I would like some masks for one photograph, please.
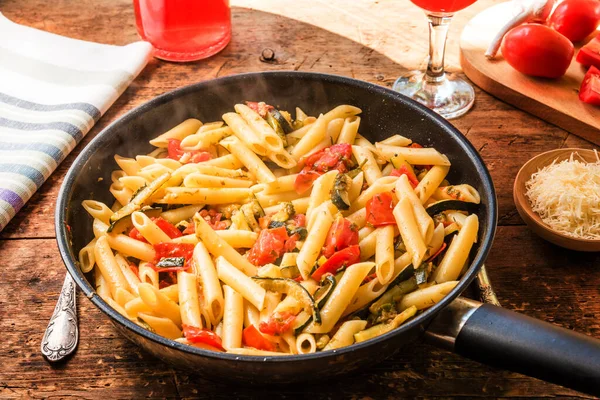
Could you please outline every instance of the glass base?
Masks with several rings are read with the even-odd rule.
[[[448,120],[464,115],[473,105],[474,101],[474,90],[472,86],[464,80],[454,74],[447,73],[436,82],[427,82],[424,71],[413,71],[397,79],[392,88],[402,94],[424,105]]]
[[[207,58],[216,54],[225,48],[231,40],[231,32],[229,31],[223,38],[216,43],[200,51],[194,52],[178,52],[170,51],[154,47],[153,56],[163,60],[175,62],[186,62],[195,61]]]

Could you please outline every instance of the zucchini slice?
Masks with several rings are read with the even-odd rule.
[[[284,293],[297,299],[303,306],[303,311],[311,315],[317,325],[321,323],[321,319],[319,311],[314,299],[306,289],[299,283],[291,279],[283,278],[270,278],[252,277],[253,280],[266,290],[280,293]]]
[[[296,336],[300,334],[307,327],[310,322],[312,322],[313,318],[311,314],[304,311],[301,311],[296,317],[293,327],[294,333]]]
[[[283,145],[285,148],[288,144],[285,130],[279,120],[275,116],[274,110],[272,110],[267,113],[266,119],[267,123],[271,126],[277,135],[282,139]],[[280,119],[285,120],[282,115]],[[277,114],[281,115],[278,111]]]
[[[336,287],[337,283],[333,275],[328,274],[324,278],[325,281],[321,287],[315,292],[314,297],[316,303],[318,308],[321,309],[325,304],[328,299]]]
[[[290,219],[295,215],[295,209],[292,202],[286,202],[281,204],[281,208],[278,212],[271,216],[271,221],[284,222],[284,223]]]
[[[275,119],[285,134],[291,133],[293,130],[293,128],[283,114],[283,113],[276,109],[273,109],[269,111],[269,115],[271,115],[273,119]]]
[[[284,278],[292,279],[300,275],[299,268],[295,265],[289,265],[285,266],[279,266],[281,274]]]
[[[442,200],[437,202],[433,203],[426,208],[427,213],[431,216],[438,214],[444,211],[451,210],[466,211],[470,213],[478,212],[477,211],[479,207],[478,204],[456,200]]]
[[[185,263],[185,257],[169,257],[167,258],[162,258],[156,265],[156,267],[165,268],[179,267],[183,267]]]
[[[348,210],[350,207],[350,202],[348,192],[352,184],[352,179],[347,175],[342,173],[337,175],[334,184],[331,194],[331,199],[333,204],[340,210]]]
[[[171,175],[168,171],[166,173],[160,176],[146,186],[143,187],[135,193],[129,203],[113,214],[110,218],[110,225],[107,232],[111,232],[116,222],[130,215],[134,212],[142,209],[142,208],[157,190],[166,182],[170,179]]]

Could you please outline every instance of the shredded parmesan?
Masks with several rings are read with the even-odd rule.
[[[577,238],[588,239],[600,239],[600,159],[596,151],[597,161],[588,163],[576,153],[571,154],[570,159],[557,163],[556,161],[534,173],[526,184],[526,195],[530,201],[532,208],[550,228],[560,233]]]

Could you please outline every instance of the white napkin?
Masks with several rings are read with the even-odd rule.
[[[0,232],[57,167],[60,163],[142,70],[148,61],[151,53],[151,45],[145,42],[138,42],[123,46],[104,45],[64,37],[13,23],[0,13]]]

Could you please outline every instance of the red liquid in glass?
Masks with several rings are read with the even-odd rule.
[[[423,9],[430,12],[435,13],[448,13],[450,14],[461,10],[473,4],[477,0],[411,0],[414,4]]]
[[[224,48],[229,42],[231,35],[231,24],[229,0],[133,0],[138,32],[143,39],[151,43],[155,49],[154,55],[159,58],[172,61],[190,61],[205,58],[215,54]]]

